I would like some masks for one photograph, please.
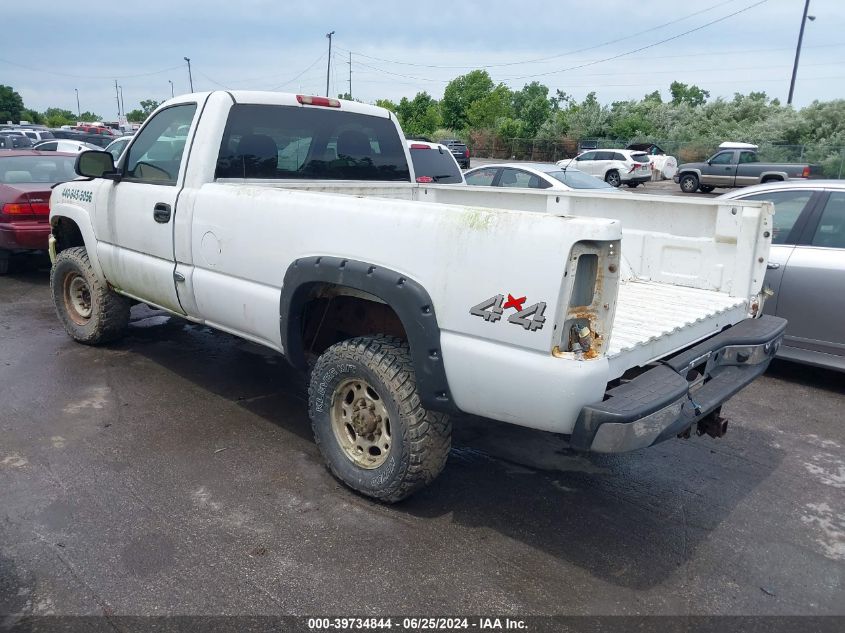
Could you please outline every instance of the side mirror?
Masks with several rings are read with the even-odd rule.
[[[80,153],[77,157],[75,162],[74,169],[78,175],[90,178],[107,178],[115,180],[119,180],[119,175],[115,172],[114,159],[111,153],[104,151],[89,150]]]

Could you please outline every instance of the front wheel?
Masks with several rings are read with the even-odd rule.
[[[309,387],[309,413],[316,442],[332,474],[343,483],[357,492],[385,502],[397,502],[433,481],[445,466],[451,443],[451,424],[447,415],[426,410],[421,405],[416,387],[415,375],[408,344],[395,337],[380,336],[350,339],[333,345],[320,356],[312,372]]]
[[[67,332],[77,342],[93,345],[109,342],[119,338],[124,332],[129,320],[130,300],[114,292],[105,282],[100,280],[95,273],[84,247],[73,247],[62,251],[58,254],[51,270],[50,284],[52,296],[57,313]]]
[[[614,187],[620,187],[622,183],[621,176],[617,170],[610,170],[605,176],[606,183]]]
[[[681,190],[685,193],[694,193],[698,190],[699,186],[699,178],[694,174],[684,174],[679,178],[679,183]]]

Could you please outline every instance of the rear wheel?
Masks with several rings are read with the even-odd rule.
[[[620,175],[617,170],[609,170],[605,176],[605,181],[610,185],[614,187],[619,187],[622,183]]]
[[[67,332],[77,342],[93,345],[104,343],[117,339],[124,333],[129,319],[130,300],[116,293],[103,281],[98,278],[94,271],[84,247],[73,247],[60,252],[51,270],[51,292],[57,313]]]
[[[782,182],[782,178],[776,177],[766,177],[768,178],[764,178],[761,182],[763,184],[771,182]]]
[[[703,193],[711,193],[715,188],[715,186],[707,185],[699,185],[699,190]]]
[[[343,483],[357,492],[385,502],[399,501],[433,481],[444,467],[451,444],[451,424],[446,414],[428,411],[422,407],[417,393],[415,375],[407,343],[397,338],[381,336],[355,338],[335,344],[320,356],[312,372],[309,387],[309,413],[316,442],[332,474]]]
[[[9,252],[0,250],[0,275],[7,274],[9,270],[10,254]]]
[[[679,180],[679,185],[681,189],[684,193],[694,193],[698,190],[699,186],[699,178],[694,174],[683,174]]]

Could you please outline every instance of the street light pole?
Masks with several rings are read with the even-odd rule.
[[[120,87],[119,85],[120,101],[121,109],[123,113],[123,116],[125,116],[125,108],[122,89],[122,84]]]
[[[174,85],[172,81],[173,80],[168,80],[169,83],[171,88],[171,97],[172,99],[175,95],[174,90]]]
[[[78,119],[81,118],[81,110],[80,106],[78,89],[75,88],[76,97],[77,105],[77,109]]]
[[[803,12],[797,45],[788,98],[787,104],[792,105],[795,84],[801,49],[805,26],[808,18],[808,10],[810,0],[805,0],[805,4]],[[815,19],[814,16],[810,16],[811,20]]]
[[[331,56],[332,36],[336,33],[333,30],[332,32],[325,34],[329,41],[328,54],[327,67],[326,90],[326,97],[330,96],[329,95],[329,86],[330,70]]]
[[[189,77],[189,81],[191,93],[193,93],[194,92],[192,79],[191,66],[191,62],[190,58],[186,57],[182,58],[187,62]]]

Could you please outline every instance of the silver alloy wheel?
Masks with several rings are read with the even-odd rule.
[[[605,179],[607,183],[614,187],[619,187],[621,184],[621,177],[617,171],[612,171],[606,175]]]
[[[341,382],[335,390],[332,398],[331,421],[334,434],[345,455],[356,465],[366,469],[376,469],[385,462],[389,454],[391,443],[391,428],[388,412],[379,394],[364,380],[357,378]]]
[[[74,273],[66,275],[63,283],[65,304],[68,314],[73,321],[79,325],[84,325],[90,318],[93,312],[90,289],[87,282],[81,275]]]

